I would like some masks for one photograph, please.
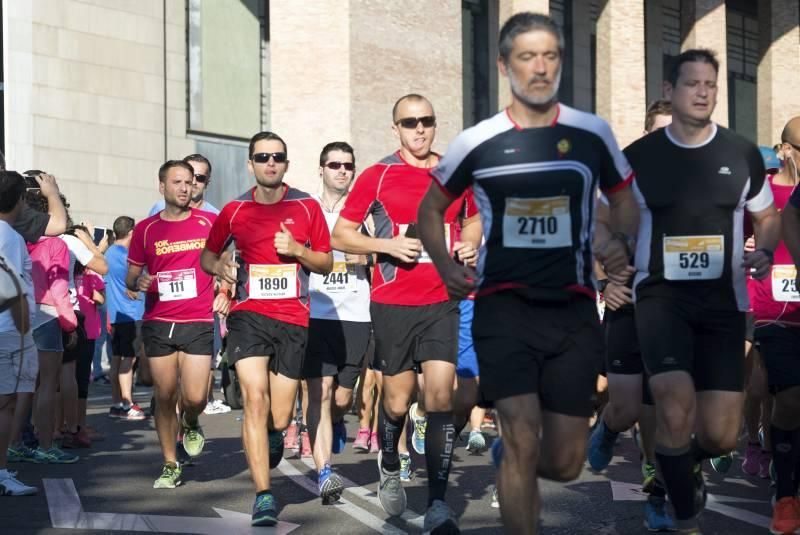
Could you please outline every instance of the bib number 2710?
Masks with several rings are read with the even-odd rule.
[[[503,220],[503,246],[511,248],[549,248],[572,247],[571,215],[568,195],[542,198],[507,198]]]

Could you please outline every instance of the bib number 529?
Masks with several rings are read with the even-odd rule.
[[[696,252],[685,252],[683,253],[679,253],[679,264],[682,269],[705,269],[709,267],[710,263],[710,258],[707,252],[698,253]]]

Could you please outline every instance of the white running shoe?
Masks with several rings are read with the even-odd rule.
[[[19,496],[33,495],[37,494],[38,490],[36,487],[28,486],[22,483],[9,473],[9,471],[4,469],[5,470],[0,470],[0,495]]]

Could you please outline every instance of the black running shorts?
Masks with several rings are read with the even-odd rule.
[[[227,350],[229,366],[235,367],[238,360],[253,357],[269,357],[269,368],[271,372],[293,379],[301,379],[308,329],[305,327],[288,323],[249,311],[238,311],[231,313],[227,321]]]
[[[311,318],[309,326],[307,347],[303,367],[303,378],[337,377],[337,383],[344,388],[353,389],[360,374],[371,336],[371,324],[367,322],[360,322],[318,319]]]
[[[129,358],[139,356],[141,344],[141,321],[133,321],[131,322],[116,323],[112,324],[111,343],[113,356]]]
[[[760,346],[760,353],[766,366],[769,387],[772,394],[800,385],[800,327],[787,327],[776,324],[760,326],[755,329],[755,337]]]
[[[634,310],[632,306],[627,306],[614,311],[606,309],[603,323],[605,330],[605,367],[607,374],[632,375],[644,374],[644,368],[636,328]],[[652,396],[646,376],[642,377],[642,404],[653,405]]]
[[[213,351],[214,324],[210,322],[179,323],[149,320],[143,322],[141,331],[145,349],[145,355],[149,358],[155,358],[170,355],[177,352],[181,352],[188,355],[211,356]]]

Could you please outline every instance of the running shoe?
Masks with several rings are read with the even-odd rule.
[[[724,474],[729,471],[733,463],[733,458],[732,453],[728,453],[721,456],[711,458],[710,463],[713,469],[718,473]]]
[[[37,462],[33,450],[21,444],[20,446],[16,447],[9,446],[7,450],[7,462],[30,462],[34,463]]]
[[[45,463],[52,464],[70,464],[75,463],[79,460],[79,456],[64,451],[55,446],[53,446],[47,450],[43,450],[42,448],[37,448],[34,452],[37,457],[46,459]],[[38,463],[43,461],[34,461]]]
[[[62,438],[61,447],[65,449],[72,449],[87,448],[91,447],[91,441],[85,429],[80,428],[75,433],[65,432]]]
[[[326,465],[319,473],[318,482],[319,493],[322,500],[323,505],[333,504],[339,500],[344,489],[344,485],[342,480],[337,474],[333,472],[330,466]]]
[[[772,457],[770,453],[762,450],[760,454],[759,461],[759,467],[758,476],[763,479],[767,479],[771,477],[770,474],[770,465],[772,461]]]
[[[299,429],[296,421],[292,421],[290,425],[287,427],[284,439],[284,448],[290,450],[294,450],[298,449],[298,435]]]
[[[391,516],[400,516],[406,510],[407,502],[406,494],[400,479],[400,471],[387,471],[382,465],[382,455],[380,451],[377,459],[380,477],[378,488],[378,497],[382,507],[387,514]]]
[[[312,458],[313,454],[312,448],[310,442],[310,437],[309,432],[305,431],[301,433],[301,448],[300,452],[301,458]]]
[[[483,423],[482,421],[481,427],[484,428],[495,429],[496,425],[493,414],[487,410],[484,416]]]
[[[196,457],[202,452],[205,441],[204,434],[201,426],[197,422],[192,426],[186,423],[184,416],[181,419],[181,425],[183,433],[183,445],[186,452],[190,457]]]
[[[490,505],[492,508],[498,508],[500,507],[498,491],[496,486],[493,486],[492,491],[492,493]]]
[[[697,515],[704,510],[707,500],[707,492],[702,469],[702,464],[698,463],[693,467],[693,472],[695,491],[695,514]]]
[[[742,463],[741,468],[744,473],[751,476],[756,476],[759,472],[761,449],[759,443],[748,443]]]
[[[377,453],[380,451],[380,447],[379,440],[377,432],[372,432],[370,436],[370,444],[369,453]]]
[[[425,451],[425,437],[427,422],[427,418],[423,416],[419,416],[417,412],[418,405],[415,401],[409,409],[409,418],[413,424],[412,445],[417,454],[424,455]]]
[[[175,463],[165,463],[162,468],[162,472],[159,478],[154,481],[153,488],[156,489],[173,489],[177,487],[181,484],[181,476],[182,470],[179,464]]]
[[[400,465],[400,477],[401,481],[406,482],[411,481],[412,476],[411,463],[411,459],[410,454],[406,453],[399,453]]]
[[[271,493],[267,493],[256,496],[251,521],[251,526],[274,526],[278,522],[277,517],[278,513],[276,500]]]
[[[203,413],[209,415],[224,414],[232,411],[231,407],[225,404],[221,399],[215,399],[211,402],[207,403]]]
[[[642,491],[647,494],[651,493],[655,485],[657,476],[656,467],[653,463],[645,462],[641,466],[642,476],[643,474],[643,480]]]
[[[86,425],[82,428],[85,429],[87,434],[89,438],[92,442],[99,442],[105,440],[105,435],[92,427],[88,425]]]
[[[284,450],[284,436],[282,432],[273,430],[268,431],[269,449],[269,459],[270,469],[275,467],[282,461]],[[268,525],[266,524],[257,524],[260,525]]]
[[[769,530],[776,535],[793,534],[800,530],[800,498],[794,497],[783,497],[774,505],[772,521],[771,521]]]
[[[484,437],[481,431],[471,431],[469,434],[466,450],[470,452],[476,454],[483,452],[486,448],[486,442]]]
[[[492,461],[496,469],[499,469],[503,454],[503,445],[502,438],[498,437],[493,441],[491,448],[491,453]]]
[[[347,435],[347,431],[344,420],[339,420],[341,421],[333,423],[332,435],[333,433],[332,442],[332,454],[339,454],[344,451],[346,445]]]
[[[121,417],[129,421],[139,421],[147,419],[147,417],[144,412],[137,404],[133,404],[129,409],[125,410],[124,408],[122,409],[124,413]]]
[[[13,475],[6,469],[0,471],[0,495],[17,496],[35,495],[39,490],[35,487],[29,486],[24,484],[17,479],[15,475]]]
[[[608,431],[605,423],[603,419],[599,418],[596,426],[590,437],[587,455],[588,462],[592,469],[599,472],[605,469],[611,462],[613,455],[613,450],[618,434]]]
[[[353,443],[353,447],[354,451],[361,452],[369,452],[370,430],[367,428],[360,428],[357,433],[357,435]]]
[[[122,407],[118,406],[113,406],[109,408],[108,417],[111,418],[122,418],[124,417],[126,412]]]
[[[666,499],[652,496],[647,499],[645,506],[645,511],[644,526],[650,531],[656,532],[669,531],[677,531],[676,525],[666,508]]]
[[[458,521],[456,516],[452,509],[442,500],[434,500],[426,512],[423,527],[423,534],[452,535],[459,534]]]

